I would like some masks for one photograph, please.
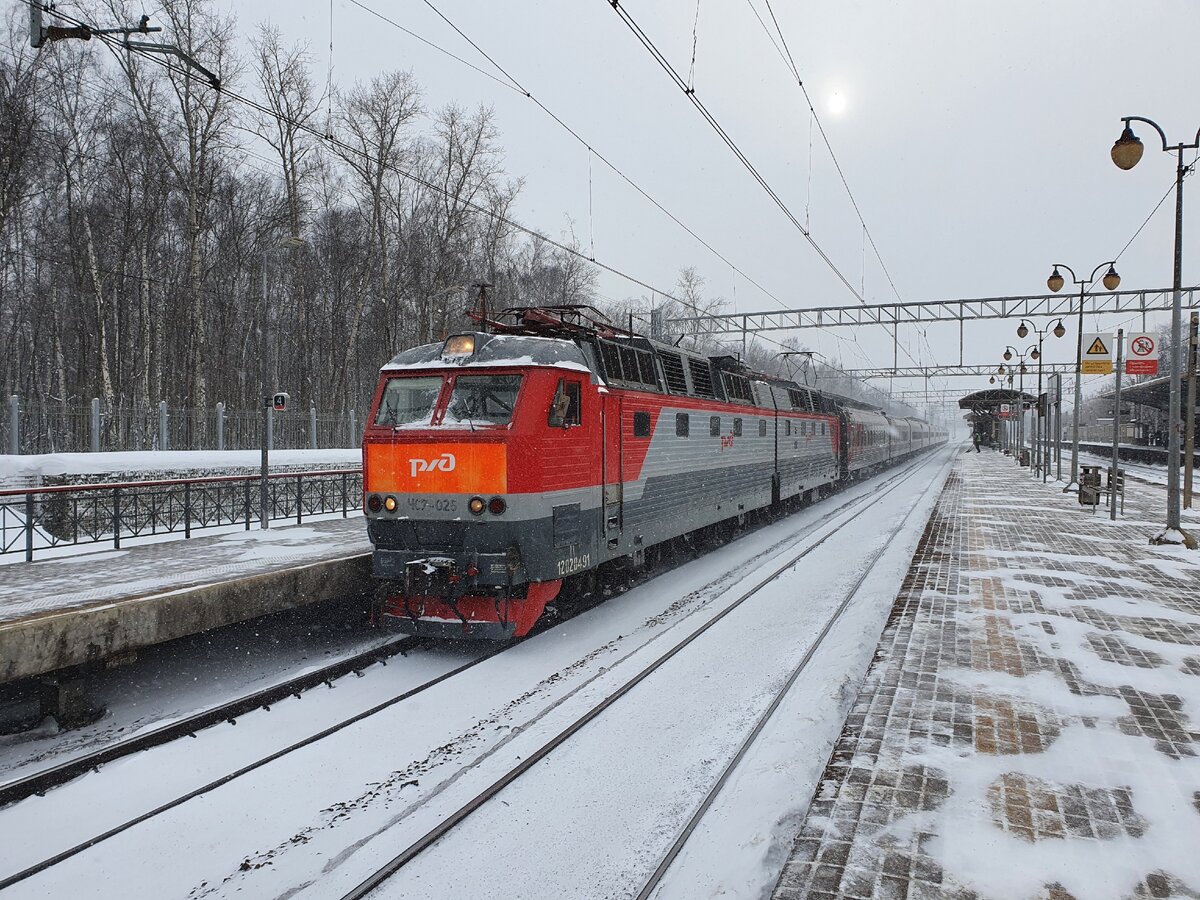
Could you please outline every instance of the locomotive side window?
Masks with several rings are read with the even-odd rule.
[[[710,435],[716,437],[720,436],[720,423],[721,421],[719,416],[712,416],[709,421]]]
[[[550,427],[565,427],[581,424],[581,386],[579,382],[560,379],[550,407],[547,422]]]
[[[677,436],[685,437],[689,437],[689,415],[686,413],[678,413],[676,416],[676,432]]]
[[[733,418],[733,436],[741,436],[743,432],[742,422],[742,418]]]
[[[791,436],[792,430],[792,424],[790,419],[785,421],[785,436]]]
[[[466,425],[472,427],[483,425],[507,425],[511,420],[521,381],[521,375],[460,375],[455,380],[454,387],[446,411],[444,423],[448,425]]]
[[[647,412],[635,412],[633,416],[633,431],[635,437],[650,437],[650,414]]]
[[[439,376],[390,378],[386,383],[377,414],[376,424],[397,426],[429,423],[441,390],[443,379]]]
[[[765,419],[759,419],[759,437],[767,437],[767,423]]]

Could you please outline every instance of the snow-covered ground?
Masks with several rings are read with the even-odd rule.
[[[0,785],[188,716],[196,711],[211,708],[383,644],[394,635],[367,625],[356,603],[331,603],[301,608],[199,634],[140,650],[134,662],[105,671],[88,679],[88,697],[107,711],[95,724],[62,733],[49,717],[38,728],[18,734],[0,735]]]
[[[0,479],[50,475],[72,475],[113,473],[210,471],[226,468],[254,468],[260,464],[260,450],[231,451],[136,451],[23,455],[0,454]],[[291,450],[273,450],[270,455],[272,466],[326,466],[355,467],[361,464],[361,449],[356,447],[347,449]]]
[[[770,884],[783,860],[790,828],[806,808],[956,448],[931,454],[894,492],[884,493],[877,478],[744,537],[522,643],[441,684],[111,838],[10,889],[12,896],[331,896],[351,886],[644,666],[801,548],[832,532],[828,542],[732,613],[384,887],[386,896],[590,897],[623,894],[638,888],[868,560],[881,552],[865,583],[670,872],[663,893],[683,897],[757,893]],[[312,696],[119,762],[83,779],[0,811],[0,879],[210,781],[366,705],[359,691],[401,692],[423,661],[402,660]],[[863,516],[831,513],[854,501],[873,504]]]

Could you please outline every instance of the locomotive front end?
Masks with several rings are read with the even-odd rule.
[[[470,333],[400,354],[383,372],[363,444],[364,508],[373,545],[373,574],[383,582],[381,616],[410,634],[499,639],[526,635],[562,585],[549,550],[553,545],[553,515],[539,478],[542,467],[539,424],[545,429],[546,408],[554,405],[561,377],[551,366],[565,360],[583,368],[582,357],[571,342]]]

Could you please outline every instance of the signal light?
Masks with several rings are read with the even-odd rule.
[[[488,504],[488,511],[494,515],[500,515],[506,511],[506,501],[501,497],[493,497]]]
[[[397,506],[397,502],[395,496],[387,496],[384,501],[384,508],[389,512],[394,512]]]
[[[484,500],[480,497],[474,497],[469,502],[468,507],[470,512],[474,515],[482,515],[486,505]]]
[[[378,495],[372,494],[367,501],[367,507],[372,512],[379,512],[383,504],[382,500]]]

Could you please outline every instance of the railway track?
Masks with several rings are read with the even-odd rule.
[[[133,827],[214,790],[228,783],[425,691],[485,661],[503,650],[499,645],[481,656],[276,751],[261,757],[235,770],[9,876],[0,879],[0,891],[19,883]],[[390,649],[392,655],[423,644],[426,639],[403,637],[383,646],[282,684],[234,701],[157,730],[171,733],[150,746],[156,746],[185,735],[193,735],[200,728],[234,719],[233,709],[241,709],[240,715],[302,692],[293,682],[303,682],[310,687],[323,684],[377,661],[382,662],[381,650]],[[7,785],[5,789],[12,789],[22,782],[20,794],[25,797],[44,792],[31,782],[42,778],[46,789],[99,767],[98,757],[106,755],[105,762],[147,747],[129,747],[139,738],[91,754],[92,765],[84,768],[87,758],[72,760],[55,769],[70,767],[70,773],[48,770]],[[329,674],[332,669],[343,670],[336,676]],[[196,725],[201,720],[208,725]]]
[[[366,667],[376,661],[420,646],[426,639],[404,637],[333,665],[211,709],[143,735],[0,787],[0,796],[5,804],[40,794],[123,756],[161,745],[261,708]],[[423,692],[483,662],[508,648],[501,644],[486,653],[432,679],[210,781],[0,880],[0,891],[32,877],[138,825],[216,789]],[[754,569],[764,558],[811,540],[807,536],[842,518],[826,534],[792,557],[752,590],[668,651],[636,680],[640,681],[719,621],[776,576],[819,547],[843,525],[860,516],[922,468],[928,458],[920,458],[882,480],[872,493],[860,495],[823,514],[801,536],[791,535],[736,566],[732,572]],[[628,655],[642,652],[644,647],[677,629],[707,606],[703,604],[670,624]],[[707,602],[720,595],[730,572],[708,586]],[[614,696],[573,729],[572,734],[618,699]],[[526,765],[504,782],[508,784],[527,769]],[[478,806],[455,819],[455,825]],[[845,513],[858,509],[848,518]]]
[[[328,684],[353,672],[358,673],[376,662],[386,663],[386,659],[419,646],[419,639],[402,637],[315,670],[124,739],[0,785],[0,808],[34,795],[39,795],[118,759],[185,737],[195,737],[197,732],[222,723],[236,724],[238,718],[258,709],[269,710],[271,706],[289,697],[301,698],[304,692],[323,684]]]
[[[885,488],[864,496],[824,518],[824,525],[847,512],[847,506],[858,507],[856,511],[828,529],[822,536],[812,541],[738,595],[735,599],[593,705],[465,803],[343,895],[342,900],[358,900],[369,895],[395,874],[437,843],[516,781],[698,639],[787,571],[822,546],[844,526],[864,515],[931,461],[927,456],[890,480]],[[891,543],[890,537],[868,558],[862,575],[855,580],[816,638],[697,808],[638,896],[645,897],[653,892],[721,789],[776,711],[790,689],[859,590],[873,567]],[[892,532],[893,537],[905,526],[917,505],[915,501]]]

